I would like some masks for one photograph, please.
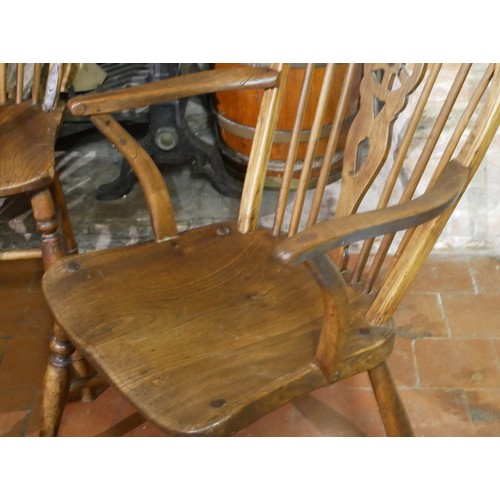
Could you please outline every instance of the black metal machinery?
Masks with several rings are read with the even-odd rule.
[[[214,187],[222,194],[232,197],[239,197],[241,193],[242,183],[230,175],[226,168],[218,146],[218,136],[209,96],[200,96],[200,102],[208,118],[208,129],[216,144],[212,144],[201,138],[189,127],[186,115],[187,99],[182,99],[158,105],[150,105],[147,110],[135,110],[115,114],[116,118],[122,122],[147,124],[147,134],[139,141],[161,169],[175,165],[191,164],[192,174],[206,176]],[[185,71],[187,67],[178,63],[122,64],[100,64],[108,75],[104,83],[96,91],[105,91],[172,77],[180,74],[181,68]],[[121,164],[119,176],[110,183],[99,186],[96,196],[98,200],[113,200],[124,196],[130,192],[137,180],[135,175],[125,160]],[[80,121],[75,121],[65,125],[80,130],[87,128],[87,124]],[[188,67],[188,71],[199,71],[198,66],[193,64]],[[70,97],[75,94],[70,90]]]

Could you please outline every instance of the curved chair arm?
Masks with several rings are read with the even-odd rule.
[[[298,263],[313,259],[336,247],[341,247],[357,241],[363,240],[417,226],[434,218],[440,214],[456,200],[467,180],[469,169],[457,161],[452,159],[446,166],[438,180],[428,191],[419,197],[399,205],[330,220],[319,223],[295,236],[280,242],[275,249],[275,256],[285,263]]]
[[[176,237],[178,233],[171,199],[163,178],[155,163],[145,150],[110,114],[90,116],[90,120],[96,127],[120,152],[127,161],[136,175],[145,197],[156,241],[161,241],[171,238]]]
[[[76,97],[68,102],[67,108],[75,116],[85,116],[99,114],[106,114],[156,104],[160,104],[172,100],[220,91],[235,90],[245,88],[269,88],[277,86],[279,77],[279,72],[272,69],[251,67],[224,68],[198,72],[140,85],[135,87]]]

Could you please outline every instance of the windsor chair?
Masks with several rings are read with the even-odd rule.
[[[412,436],[412,428],[386,364],[395,340],[390,318],[437,239],[486,152],[500,121],[500,65],[485,66],[478,85],[463,98],[470,64],[461,65],[427,137],[414,139],[442,65],[364,64],[359,107],[346,140],[340,190],[332,218],[320,211],[355,72],[355,64],[347,69],[315,190],[307,188],[324,115],[336,73],[335,63],[326,68],[296,192],[290,191],[314,64],[306,67],[272,228],[258,222],[266,169],[289,66],[281,63],[266,69],[248,68],[245,75],[217,70],[173,79],[168,83],[148,84],[136,89],[74,99],[68,103],[71,113],[89,116],[98,129],[123,153],[137,173],[148,201],[156,241],[131,247],[111,249],[60,259],[45,274],[43,285],[48,304],[71,340],[144,416],[166,431],[179,435],[230,435],[291,399],[367,370],[388,436]],[[178,233],[169,196],[152,161],[108,113],[134,106],[206,92],[225,91],[250,85],[265,88],[245,180],[238,221],[220,223]],[[403,120],[398,148],[390,155],[393,128]],[[450,137],[444,133],[450,120],[455,124]],[[421,145],[416,161],[412,152],[415,141]],[[381,191],[374,199],[371,189]],[[444,140],[444,149],[435,147]]]
[[[72,64],[62,64],[58,63],[12,64],[0,63],[0,198],[28,194],[30,199],[37,230],[41,233],[41,249],[28,250],[20,249],[0,252],[0,260],[14,260],[28,258],[42,258],[45,270],[63,255],[77,253],[77,246],[71,225],[61,184],[55,168],[55,144],[58,131],[64,118],[65,104],[61,98],[61,92],[67,91],[72,73]],[[75,351],[72,364],[76,377],[86,377],[90,369],[79,353]],[[89,400],[92,398],[89,388],[83,388],[81,398]],[[57,336],[64,335],[57,323],[54,327]]]

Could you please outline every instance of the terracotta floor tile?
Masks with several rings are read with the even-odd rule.
[[[79,436],[86,436],[107,435],[108,431],[118,424],[118,417],[120,413],[123,398],[116,390],[109,388],[101,394],[92,402],[72,402],[66,405],[61,422],[59,435],[68,437]],[[121,418],[124,419],[128,416],[121,413]],[[108,435],[117,435],[112,432]]]
[[[415,343],[415,351],[417,362],[417,367],[421,386],[428,388],[464,388],[468,389],[491,388],[500,388],[500,369],[494,345],[491,340],[475,339],[417,339]]]
[[[16,437],[25,435],[26,429],[31,413],[35,398],[35,391],[25,390],[16,390],[14,391],[0,391],[0,436],[11,436]]]
[[[334,424],[335,435],[356,436],[384,436],[385,432],[383,426],[379,413],[375,397],[371,389],[355,389],[345,386],[343,381],[332,386],[320,389],[312,393],[310,397],[314,397],[330,409],[330,422],[324,418],[322,425],[328,430]]]
[[[0,391],[0,412],[13,409],[27,409],[31,408],[35,392],[30,390],[20,389],[22,390],[18,390]]]
[[[238,433],[235,436],[243,437],[317,437],[322,435],[311,423],[291,402],[282,407],[277,409],[265,416],[254,422]]]
[[[436,293],[425,294],[421,293],[409,293],[403,300],[396,311],[393,319],[394,323],[394,328],[399,336],[411,339],[426,337],[448,337],[448,331],[441,307],[439,301],[439,295]]]
[[[401,398],[406,409],[416,436],[454,436],[458,437],[474,435],[474,428],[470,419],[467,407],[467,401],[463,390],[428,390],[402,389],[400,392]]]
[[[51,335],[51,330],[53,323],[48,307],[41,292],[33,293],[9,292],[11,291],[0,290],[0,337],[25,337],[46,336]]]
[[[479,292],[494,293],[500,293],[500,257],[469,257],[471,272]]]
[[[443,305],[450,330],[453,337],[493,338],[500,337],[500,294],[490,294],[482,293],[477,295],[473,294],[465,294],[443,293],[442,296]]]
[[[478,437],[500,437],[500,425],[496,424],[487,424],[489,425],[481,426],[482,427],[475,426],[475,436]]]
[[[475,430],[476,436],[500,436],[500,389],[488,389],[476,391],[464,391],[467,397],[470,416]]]
[[[7,347],[8,339],[0,338],[0,365]]]
[[[0,261],[0,290],[20,291],[27,292],[32,292],[41,290],[41,278],[43,271],[41,259],[25,259],[16,261]]]
[[[25,436],[30,437],[38,437],[40,433],[42,394],[42,390],[38,390],[40,391],[35,391],[35,393],[33,401],[31,414],[26,428]]]
[[[451,259],[447,256],[431,256],[420,271],[410,289],[411,292],[424,292],[428,293],[445,292],[474,292],[474,288],[469,269],[469,265],[467,257],[455,257]]]
[[[389,357],[387,363],[397,387],[414,387],[417,385],[418,381],[415,358],[413,347],[413,341],[405,338],[396,337],[393,351]]]
[[[10,339],[2,361],[0,365],[0,387],[8,387],[12,390],[23,389],[36,390],[41,388],[49,353],[48,338],[42,337]]]
[[[25,429],[29,418],[30,412],[29,410],[16,410],[12,411],[5,411],[0,414],[0,437],[20,437],[24,435]]]
[[[474,426],[476,435],[481,436],[500,436],[500,389],[491,389],[487,390],[465,391],[468,402],[468,408],[470,416]]]
[[[311,395],[305,395],[295,400],[294,404],[296,407],[308,421],[312,423],[322,436],[328,436],[341,437],[345,436],[354,437],[366,436],[361,427],[366,427],[364,421],[359,428],[352,418],[346,417],[342,412],[337,401],[333,403],[329,404],[317,396]]]
[[[337,383],[337,386],[340,385],[345,388],[358,389],[370,389],[371,385],[368,374],[366,371],[345,379],[344,379]]]

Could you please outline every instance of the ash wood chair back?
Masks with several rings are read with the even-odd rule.
[[[290,65],[277,63],[269,68],[217,69],[123,90],[75,98],[68,103],[69,111],[78,116],[86,115],[130,162],[145,192],[156,240],[149,244],[108,250],[60,259],[43,277],[46,300],[69,337],[52,343],[52,356],[46,378],[44,435],[56,434],[68,384],[70,346],[74,343],[143,415],[167,431],[182,435],[230,435],[254,420],[298,396],[367,370],[388,435],[412,435],[411,426],[385,362],[395,340],[389,319],[426,258],[483,157],[500,123],[500,65],[484,65],[475,85],[465,83],[472,65],[460,65],[447,95],[439,97],[440,107],[427,111],[442,64],[364,64],[359,109],[347,136],[340,187],[334,204],[325,193],[356,69],[352,64],[347,69],[315,189],[307,189],[333,83],[338,74],[335,64],[327,64],[311,127],[297,191],[289,191],[301,137],[302,124],[315,67],[307,64],[297,110],[280,109]],[[243,190],[238,222],[217,224],[178,233],[170,197],[154,163],[139,145],[109,114],[116,111],[203,93],[243,90],[247,88],[264,88]],[[267,229],[260,215],[264,193],[266,170],[280,112],[296,113],[273,225]],[[418,122],[434,118],[429,135],[422,137]]]

